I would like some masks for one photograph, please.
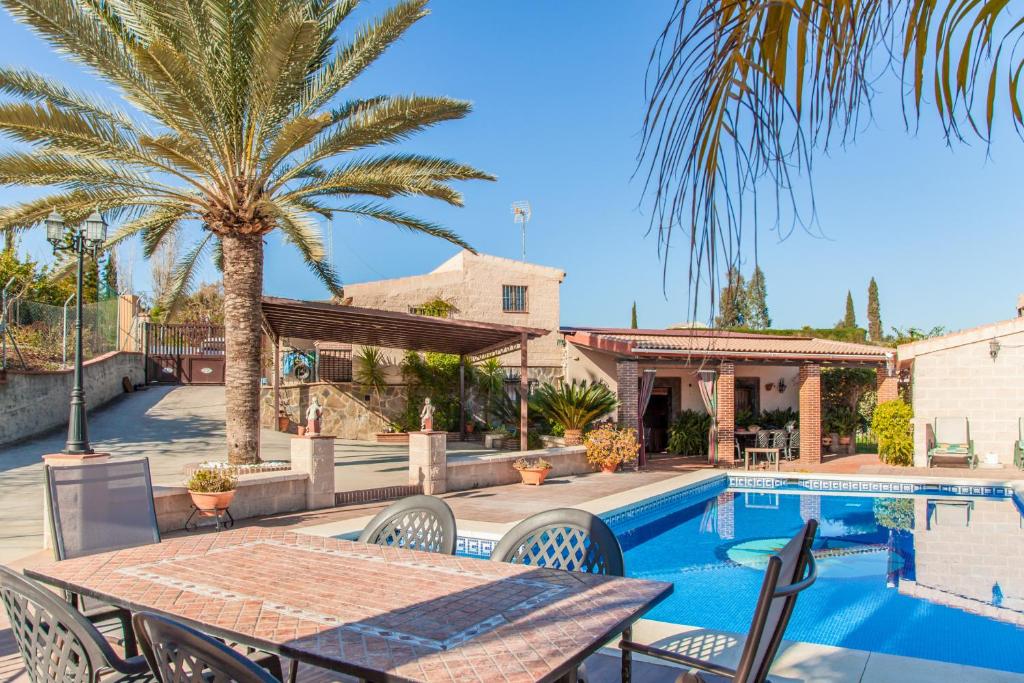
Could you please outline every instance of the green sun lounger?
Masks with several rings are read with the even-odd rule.
[[[969,419],[965,418],[935,418],[933,424],[933,434],[934,442],[927,452],[927,466],[931,467],[934,456],[965,458],[970,468],[974,469],[977,464],[977,458],[974,447],[974,443],[970,436]]]

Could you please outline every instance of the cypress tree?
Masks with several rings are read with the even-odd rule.
[[[756,265],[749,283],[747,294],[747,302],[748,314],[747,325],[754,329],[769,329],[772,323],[766,301],[766,282],[764,272]]]
[[[857,327],[855,309],[851,291],[848,290],[846,301],[845,315],[842,323],[842,327],[848,329],[853,329]]]
[[[636,302],[634,301],[632,305],[631,316],[631,323],[630,327],[633,329],[638,329],[637,311]]]
[[[726,285],[721,288],[718,307],[719,313],[716,319],[716,327],[721,328],[741,327],[745,325],[748,317],[747,292],[745,279],[736,267],[730,267],[726,275]]]
[[[107,257],[103,269],[102,276],[103,294],[104,298],[114,298],[118,296],[119,292],[119,284],[117,278],[117,270],[115,252],[112,250],[107,253]]]
[[[882,324],[880,314],[880,305],[879,300],[878,287],[874,277],[872,277],[869,284],[868,293],[868,306],[867,310],[868,322],[868,329],[870,340],[876,342],[882,341]]]

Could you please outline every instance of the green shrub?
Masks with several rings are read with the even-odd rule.
[[[585,380],[578,382],[574,380],[570,383],[563,383],[556,385],[546,382],[536,389],[531,399],[530,409],[536,411],[553,424],[560,424],[565,430],[584,430],[593,421],[613,411],[618,405],[617,395],[601,382],[589,383]]]
[[[703,455],[707,453],[708,437],[708,432],[711,426],[711,417],[702,411],[682,410],[669,429],[669,435],[667,449],[669,453],[688,455]]]
[[[873,502],[873,513],[878,524],[889,529],[907,531],[913,529],[915,517],[913,498],[876,498]]]
[[[186,484],[186,489],[199,493],[218,493],[230,491],[236,489],[237,481],[234,475],[229,470],[221,471],[213,469],[199,469],[193,473]]]
[[[853,436],[856,432],[859,421],[858,415],[853,409],[843,406],[837,406],[830,409],[826,414],[824,422],[826,432],[834,432],[844,436]]]
[[[746,409],[735,412],[735,427],[739,429],[744,429],[753,424],[758,424],[759,417],[759,415],[750,409]]]
[[[791,408],[783,408],[774,410],[766,410],[761,412],[759,426],[766,428],[781,429],[791,422],[799,424],[799,413]],[[739,422],[736,427],[740,427]]]
[[[872,420],[871,429],[878,441],[879,458],[886,464],[908,466],[913,464],[914,449],[912,427],[913,410],[903,400],[897,399],[879,404],[876,408]]]

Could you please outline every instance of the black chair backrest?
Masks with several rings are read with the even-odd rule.
[[[785,449],[787,445],[787,433],[783,430],[773,430],[771,434],[772,439],[771,446],[773,448]]]
[[[790,449],[799,449],[800,445],[800,429],[793,429],[790,434],[789,443]]]
[[[817,521],[812,519],[775,555],[770,558],[747,637],[734,680],[738,683],[762,683],[767,680],[768,673],[780,645],[799,593],[815,582],[817,573],[811,549],[817,527]]]
[[[765,448],[769,447],[770,431],[763,429],[756,432],[756,447],[761,448]]]
[[[563,508],[543,512],[523,520],[504,535],[493,551],[490,559],[502,562],[618,576],[624,576],[624,562],[621,548],[614,534],[605,522],[593,514],[577,509]]]
[[[10,622],[10,627],[24,662],[28,677],[32,683],[94,683],[101,671],[112,667],[119,659],[107,642],[91,623],[56,594],[39,586],[5,566],[0,566],[0,595]]]
[[[45,467],[46,492],[56,558],[60,560],[160,542],[148,460],[142,459],[83,465]]]
[[[252,661],[221,642],[190,627],[165,617],[145,612],[133,614],[132,620],[144,655],[159,683],[181,683],[187,681],[204,681],[208,683],[280,683],[275,677]]]
[[[379,513],[372,519],[358,538],[358,542],[448,554],[454,554],[457,540],[456,520],[449,506],[442,500],[433,496],[419,495],[402,499]]]

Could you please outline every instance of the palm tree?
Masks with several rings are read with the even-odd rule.
[[[738,267],[743,225],[753,226],[756,247],[759,184],[775,198],[776,220],[792,217],[788,228],[813,228],[815,221],[810,169],[814,151],[851,142],[869,117],[877,79],[899,77],[907,124],[919,118],[930,97],[948,143],[972,136],[991,142],[994,120],[1007,112],[1018,132],[1024,130],[1024,105],[1020,96],[1024,59],[1019,43],[1024,34],[1020,3],[964,0],[840,0],[824,3],[805,0],[678,0],[652,51],[648,71],[648,107],[644,122],[639,168],[655,210],[651,217],[666,255],[674,235],[688,241],[692,305],[696,311],[699,286],[709,285],[707,295],[713,305],[720,274]]]
[[[332,294],[341,293],[338,277],[326,258],[316,219],[341,214],[364,216],[468,247],[453,231],[386,206],[381,200],[406,195],[426,196],[459,206],[463,197],[448,184],[456,180],[493,179],[490,175],[449,159],[405,153],[354,155],[361,150],[402,140],[434,124],[466,116],[470,103],[445,97],[379,96],[339,103],[338,94],[427,13],[424,0],[402,0],[341,45],[336,32],[358,0],[192,0],[188,1],[0,0],[8,11],[52,45],[116,88],[134,111],[118,109],[28,69],[0,68],[0,92],[17,100],[0,104],[0,133],[29,146],[0,154],[0,184],[54,186],[54,193],[0,210],[0,230],[28,230],[55,209],[72,225],[97,208],[110,220],[124,220],[105,248],[140,234],[147,258],[188,220],[201,221],[202,235],[178,263],[166,305],[170,310],[191,285],[199,264],[210,252],[223,271],[227,366],[226,377],[228,458],[233,462],[256,462],[258,441],[260,317],[265,237],[279,229]]]
[[[546,382],[536,390],[531,401],[531,407],[551,422],[561,425],[565,431],[565,445],[576,445],[581,443],[583,430],[596,419],[614,410],[618,405],[618,398],[606,385],[600,382],[589,383],[585,380],[578,382],[574,380],[570,383],[562,383],[557,386]]]

